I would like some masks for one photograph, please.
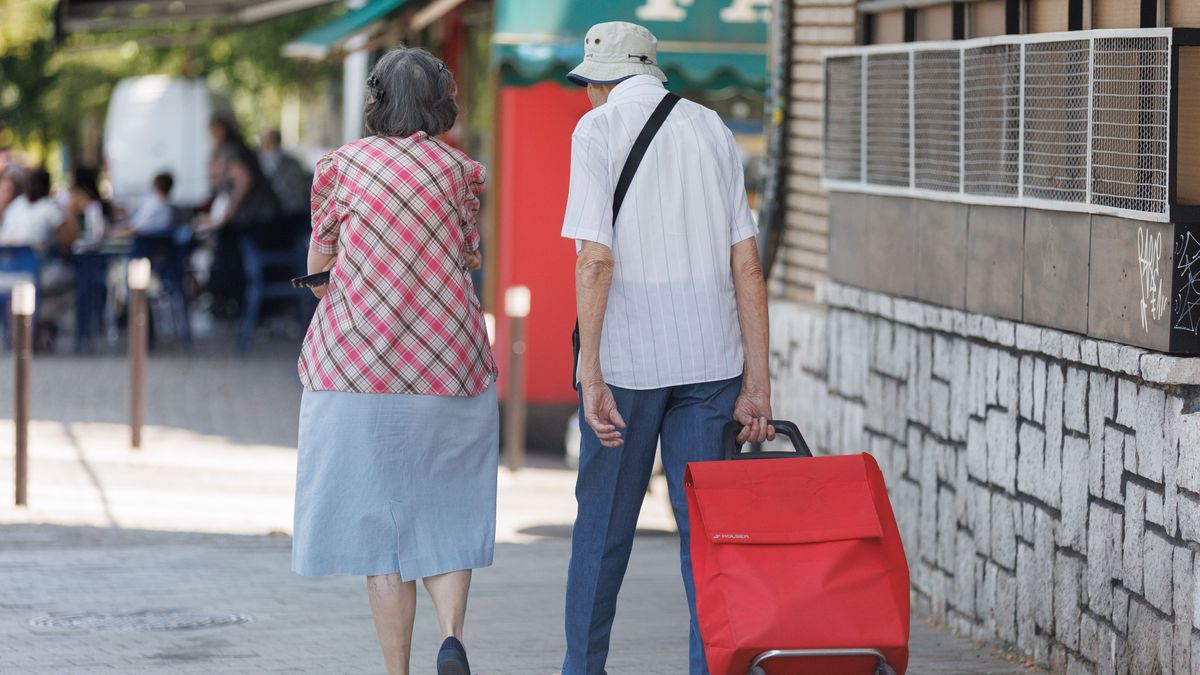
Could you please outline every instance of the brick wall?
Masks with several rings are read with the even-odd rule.
[[[821,53],[823,48],[855,44],[856,34],[856,13],[854,0],[793,0],[790,105],[786,144],[788,179],[785,199],[784,232],[770,281],[772,293],[777,297],[803,302],[813,302],[815,286],[826,279],[828,242],[827,199],[820,185],[821,130],[823,91]]]
[[[772,305],[772,348],[776,416],[797,420],[818,453],[871,451],[884,471],[909,559],[915,610],[949,625],[960,634],[1005,645],[1060,673],[1200,673],[1200,404],[1200,360],[1176,358],[1056,331],[831,284],[820,288],[827,312],[784,301]]]

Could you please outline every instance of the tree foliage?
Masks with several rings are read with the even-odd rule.
[[[323,7],[247,26],[234,26],[195,22],[116,32],[75,33],[56,41],[54,31],[55,0],[0,0],[0,148],[11,145],[24,150],[40,162],[57,144],[75,152],[102,120],[114,85],[124,77],[155,74],[201,78],[232,101],[251,132],[277,123],[283,93],[311,94],[336,71],[336,64],[301,62],[281,56],[282,45],[331,16],[333,9]]]

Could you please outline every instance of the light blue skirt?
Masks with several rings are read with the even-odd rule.
[[[476,397],[453,397],[304,390],[301,403],[293,549],[293,571],[306,576],[400,574],[405,581],[492,565],[494,547],[499,423],[495,384]]]

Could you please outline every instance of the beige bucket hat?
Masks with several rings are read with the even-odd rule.
[[[641,74],[652,75],[664,83],[668,80],[657,64],[657,39],[648,29],[636,24],[618,21],[597,24],[588,30],[585,39],[583,62],[566,76],[571,82],[584,86],[588,84],[611,84],[632,76]]]

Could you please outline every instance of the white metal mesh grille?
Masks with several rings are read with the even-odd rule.
[[[1134,217],[1165,222],[1170,219],[1172,28],[1077,31],[1061,35],[1002,36],[951,43],[910,43],[839,50],[826,59],[824,177],[834,189],[976,203],[1022,205]]]
[[[976,195],[1017,196],[1019,189],[1020,89],[1020,45],[1005,44],[968,49],[964,51],[964,191]]]
[[[1023,141],[1024,193],[1026,197],[1084,203],[1087,199],[1089,83],[1090,59],[1088,40],[1071,41],[1030,43],[1025,46],[1024,69],[1024,130]]]
[[[868,182],[880,185],[910,186],[909,53],[873,54],[868,56],[867,65],[866,149],[867,163],[866,176]]]
[[[1092,203],[1116,208],[1159,213],[1167,212],[1167,200],[1169,144],[1170,59],[1168,38],[1164,37],[1096,38],[1092,53],[1094,86],[1092,122]]]
[[[961,51],[955,50],[921,51],[914,54],[914,82],[913,89],[915,97],[914,142],[914,185],[918,188],[942,191],[956,192],[960,190],[962,169],[960,162],[961,136],[960,100],[961,78]]]
[[[825,176],[832,179],[858,181],[862,179],[862,57],[857,56],[826,59],[824,166]]]

